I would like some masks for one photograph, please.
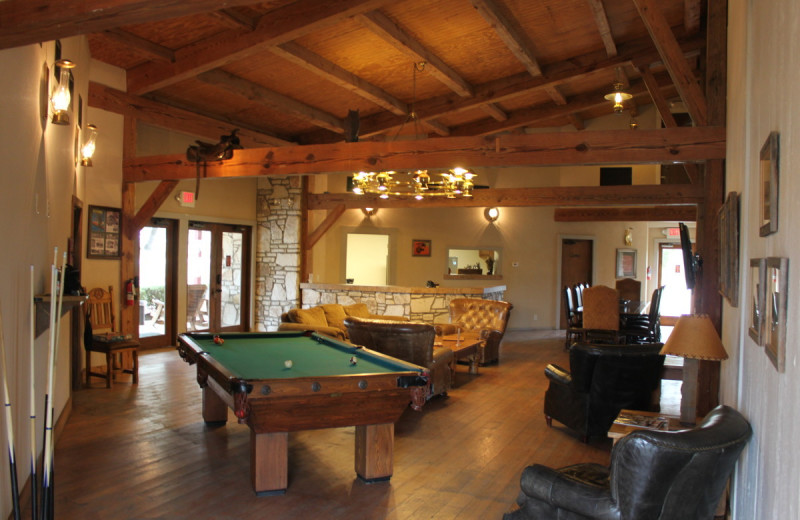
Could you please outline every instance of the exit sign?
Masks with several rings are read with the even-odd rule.
[[[187,207],[195,207],[195,197],[194,192],[181,191],[176,198],[180,206]]]

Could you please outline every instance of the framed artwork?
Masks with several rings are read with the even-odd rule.
[[[425,240],[413,239],[412,242],[412,256],[431,256],[431,240]]]
[[[739,257],[739,197],[737,192],[730,192],[725,202],[719,210],[718,218],[719,222],[720,254],[719,285],[719,291],[729,302],[734,307],[738,307]]]
[[[783,373],[784,369],[786,335],[788,274],[788,258],[766,258],[766,280],[765,321],[765,339],[764,344],[766,353],[778,371]]]
[[[763,345],[764,337],[764,323],[766,279],[766,259],[762,258],[755,258],[750,260],[750,296],[751,314],[749,330],[749,335],[757,345]]]
[[[760,193],[760,236],[767,236],[778,231],[778,206],[779,184],[779,134],[772,131],[761,149],[759,167]]]
[[[616,278],[636,278],[637,251],[635,249],[616,249]]]
[[[87,242],[87,257],[99,259],[115,259],[119,257],[120,253],[121,219],[121,210],[117,208],[104,207],[98,206],[89,206],[89,226]]]

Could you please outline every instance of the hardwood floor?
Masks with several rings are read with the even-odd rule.
[[[509,509],[519,490],[519,478],[524,466],[537,462],[556,467],[587,460],[607,464],[612,442],[600,438],[583,445],[574,433],[557,424],[548,430],[543,416],[544,366],[551,361],[568,366],[563,344],[563,331],[509,332],[501,347],[501,363],[480,368],[479,375],[468,375],[466,365],[457,367],[457,385],[446,398],[433,398],[420,413],[408,408],[395,427],[394,475],[389,482],[365,484],[356,479],[354,468],[354,427],[290,433],[289,440],[289,488],[284,496],[258,497],[251,490],[249,470],[249,428],[237,424],[231,412],[226,427],[206,427],[200,415],[200,390],[195,380],[196,369],[183,362],[173,349],[145,352],[140,357],[140,382],[134,387],[126,374],[109,391],[98,383],[73,395],[73,411],[55,450],[55,517],[62,519],[398,519],[475,519],[498,518]]]

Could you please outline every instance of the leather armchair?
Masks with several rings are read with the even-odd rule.
[[[330,336],[343,341],[348,341],[347,329],[344,325],[344,319],[349,316],[401,321],[408,321],[408,318],[401,316],[387,316],[372,314],[365,303],[356,303],[351,305],[331,304],[324,304],[306,309],[294,308],[281,315],[281,322],[278,327],[278,331],[311,331]]]
[[[463,332],[471,332],[478,333],[483,341],[479,354],[479,361],[481,365],[499,360],[499,346],[505,332],[512,306],[509,302],[482,299],[464,298],[452,299],[449,306],[450,316],[450,324],[436,324],[436,335],[443,335],[455,334],[459,328]]]
[[[351,317],[347,317],[344,321],[351,342],[393,357],[427,368],[430,372],[431,382],[429,398],[435,395],[445,395],[452,386],[454,364],[455,362],[453,351],[446,347],[434,348],[435,330],[432,325],[418,322],[388,320]]]
[[[578,432],[584,441],[593,436],[605,436],[621,409],[628,409],[657,411],[660,398],[660,387],[664,356],[658,354],[663,344],[617,345],[596,345],[585,343],[576,343],[570,349],[570,372],[552,363],[545,368],[545,374],[549,381],[549,386],[545,393],[544,412],[548,426],[552,426],[553,419]]]
[[[526,467],[521,476],[521,491],[517,501],[519,508],[503,516],[504,520],[537,520],[548,519],[571,520],[599,519],[608,520],[637,519],[670,520],[711,520],[739,456],[752,434],[751,426],[738,411],[726,406],[719,406],[711,412],[697,428],[675,432],[640,430],[623,437],[613,448],[609,467],[596,464],[579,464],[556,470],[540,465]]]

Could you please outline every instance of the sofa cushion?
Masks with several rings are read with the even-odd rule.
[[[339,328],[343,331],[347,330],[343,322],[347,315],[341,304],[324,304],[320,306],[324,313],[328,326]]]
[[[289,311],[289,317],[292,322],[308,325],[321,326],[328,326],[324,310],[320,307],[312,307],[314,308],[304,309],[294,308]]]
[[[373,316],[369,311],[367,305],[363,303],[357,303],[347,306],[343,306],[344,312],[349,316],[357,317],[362,318],[369,318]]]

